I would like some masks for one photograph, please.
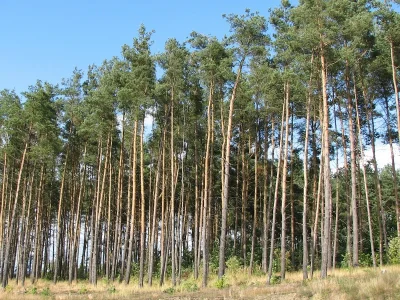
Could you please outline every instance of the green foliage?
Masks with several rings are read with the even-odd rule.
[[[244,60],[248,56],[260,56],[265,55],[265,46],[269,43],[269,38],[266,34],[267,26],[265,18],[257,13],[251,13],[249,9],[246,9],[245,14],[240,16],[235,14],[223,15],[223,16],[230,25],[232,34],[228,39],[235,47],[236,54],[239,61]]]
[[[196,281],[192,279],[191,279],[184,281],[181,286],[182,290],[184,291],[191,292],[195,292],[195,291],[199,290],[199,288]]]
[[[350,253],[344,253],[346,254],[342,255],[342,259],[340,263],[341,268],[349,268],[350,266],[349,267],[350,257],[351,257]]]
[[[139,274],[140,267],[139,263],[132,263],[131,268],[131,273],[134,277],[135,276]]]
[[[274,251],[273,270],[273,272],[279,272],[281,269],[281,252],[279,248],[276,248]],[[286,251],[285,257],[286,265],[286,270],[289,271],[292,269],[291,261],[290,257],[291,259],[290,251]]]
[[[50,296],[51,294],[49,287],[45,287],[41,292],[41,295],[44,296]]]
[[[162,291],[165,293],[170,294],[174,294],[175,292],[175,288],[173,287],[169,287],[171,288],[168,288]]]
[[[223,289],[229,286],[229,284],[228,284],[225,276],[221,276],[223,277],[217,279],[215,283],[215,287],[219,289]]]
[[[210,253],[209,260],[209,272],[212,274],[217,274],[219,265],[219,248],[217,243],[215,243],[212,253]]]
[[[44,279],[49,281],[53,280],[54,276],[54,272],[49,270],[49,271],[46,272]]]
[[[36,295],[37,293],[37,287],[33,286],[28,292],[30,294]]]
[[[392,239],[391,239],[389,243],[389,248],[388,252],[389,262],[392,264],[399,264],[400,262],[400,238],[396,237]]]
[[[80,279],[87,279],[87,277],[85,273],[85,267],[82,265],[80,265],[77,271],[77,278]]]
[[[20,145],[26,137],[26,128],[24,113],[22,107],[20,98],[13,91],[3,90],[0,93],[0,133],[2,148],[1,150],[15,151]]]
[[[359,266],[362,267],[369,267],[373,265],[373,262],[371,254],[364,253],[360,253],[359,256]]]
[[[112,294],[116,293],[117,290],[116,289],[115,285],[109,285],[107,288],[108,293]]]
[[[276,275],[272,275],[271,278],[270,283],[273,284],[280,284],[281,282],[281,276]]]
[[[10,293],[11,293],[14,289],[12,286],[8,285],[5,287],[5,292]]]
[[[88,291],[87,287],[85,287],[87,286],[83,284],[81,285],[80,286],[78,292],[80,294],[86,294]]]
[[[182,290],[198,291],[198,282],[189,279],[197,253],[193,250],[194,230],[200,242],[197,249],[200,253],[205,242],[210,242],[209,274],[216,274],[219,266],[219,240],[205,241],[201,230],[207,225],[210,238],[219,235],[222,216],[219,198],[222,187],[221,167],[224,138],[228,128],[229,94],[235,101],[232,128],[228,196],[232,199],[228,204],[226,261],[227,275],[217,280],[215,286],[225,288],[228,281],[235,286],[243,265],[249,266],[252,232],[255,232],[254,271],[259,274],[263,251],[263,203],[268,204],[270,214],[279,157],[268,157],[273,147],[277,148],[282,100],[287,92],[290,98],[290,114],[293,118],[289,177],[291,198],[294,204],[294,253],[285,252],[287,270],[299,269],[302,260],[301,227],[304,172],[309,175],[309,207],[315,209],[314,196],[323,149],[320,140],[324,127],[321,122],[321,55],[326,56],[329,98],[330,147],[342,156],[341,161],[355,160],[356,165],[361,165],[360,157],[342,149],[350,142],[347,119],[356,118],[345,101],[359,99],[357,109],[360,114],[361,135],[356,138],[368,149],[374,135],[376,142],[398,142],[390,50],[394,48],[394,70],[399,64],[400,14],[389,6],[372,1],[325,1],[305,0],[294,6],[283,0],[279,8],[271,10],[270,22],[274,28],[273,44],[268,40],[266,18],[247,9],[244,15],[223,15],[230,26],[230,36],[222,40],[195,32],[191,34],[188,44],[172,38],[167,41],[164,52],[155,57],[151,54],[152,34],[142,25],[131,46],[123,45],[121,58],[113,58],[98,66],[89,66],[85,80],[83,72],[75,69],[71,78],[63,81],[62,87],[39,81],[23,94],[23,101],[14,91],[0,90],[0,180],[4,199],[2,203],[9,203],[2,217],[9,224],[21,224],[21,220],[30,219],[16,232],[15,241],[23,241],[24,232],[36,242],[27,244],[30,255],[41,247],[49,247],[57,220],[64,231],[55,234],[62,240],[55,254],[72,244],[73,233],[82,231],[88,252],[93,241],[93,226],[101,226],[100,243],[111,241],[111,249],[120,249],[129,236],[129,208],[135,199],[134,209],[139,208],[139,190],[144,187],[146,223],[148,229],[155,209],[156,227],[165,229],[163,240],[157,230],[155,252],[153,280],[161,275],[160,249],[166,251],[166,273],[168,281],[172,271],[170,249],[179,245],[181,252]],[[397,236],[395,188],[398,184],[389,166],[379,170],[382,196],[382,209],[372,167],[367,167],[367,183],[372,213],[372,233],[377,244],[384,215],[387,237]],[[349,169],[340,168],[329,177],[319,181],[337,183],[338,215],[334,210],[332,217],[338,217],[337,258],[346,251],[348,203],[351,182]],[[150,113],[154,120],[150,139],[145,142],[144,179],[139,184],[139,167],[133,170],[133,122],[138,120],[140,124]],[[351,234],[363,240],[366,253],[359,253],[359,266],[372,266],[372,257],[368,252],[369,242],[362,176],[357,174],[357,191],[360,232]],[[209,207],[210,224],[203,224],[199,214],[204,197],[205,159],[207,119],[212,120],[212,135],[209,171],[211,201]],[[311,108],[309,162],[304,171],[302,159],[305,134],[304,119],[309,98]],[[384,255],[393,264],[400,264],[400,240],[394,237]],[[131,267],[132,280],[138,281],[140,249],[135,249]],[[78,279],[86,279],[91,271],[86,270],[86,263],[92,258],[85,255],[86,262],[78,267]],[[161,224],[159,207],[152,204],[154,199],[163,199],[167,207]],[[273,272],[280,272],[281,251],[274,249]],[[351,254],[346,252],[340,262],[342,268],[351,268]],[[105,164],[107,135],[112,139],[109,165]],[[314,264],[316,271],[321,263],[321,253],[317,247]],[[46,270],[45,280],[51,281],[55,275],[40,264],[39,270]],[[109,247],[94,247],[103,260]],[[103,279],[109,293],[116,293],[115,285]],[[67,252],[63,264],[79,258]],[[16,194],[19,167],[21,171],[21,191]],[[21,156],[26,143],[27,151],[25,164],[21,166]],[[168,202],[177,204],[168,218]],[[170,232],[179,232],[179,239],[171,240]],[[258,197],[256,215],[253,210],[255,193]],[[281,219],[278,214],[275,233],[279,232]],[[177,167],[175,175],[167,173],[175,163]],[[280,276],[272,276],[271,283],[280,283]],[[156,78],[156,62],[160,68],[160,80]],[[79,289],[80,295],[88,292],[83,284]],[[332,125],[340,120],[342,132]],[[63,174],[65,178],[63,194],[60,189]],[[366,132],[375,124],[375,135]],[[316,218],[314,210],[309,212],[308,219]],[[167,150],[175,139],[175,151]],[[103,277],[103,266],[99,266],[98,274]],[[383,117],[383,100],[388,107]],[[175,228],[171,228],[171,217],[175,218]],[[41,293],[34,286],[29,293]],[[14,217],[11,212],[13,202],[16,208]],[[259,217],[256,229],[251,223]],[[170,288],[164,292],[172,294],[176,289]],[[48,257],[39,263],[46,263],[52,260]],[[117,276],[122,263],[118,259]],[[51,294],[47,287],[41,294]],[[113,223],[104,227],[107,218]],[[255,156],[260,159],[256,170]],[[320,227],[315,234],[320,238]],[[138,243],[136,231],[134,245]],[[176,200],[171,194],[176,190]]]
[[[28,125],[28,132],[30,133],[31,143],[30,155],[33,160],[45,162],[53,162],[56,156],[61,149],[61,142],[59,138],[60,131],[57,122],[59,110],[55,102],[59,88],[46,82],[44,85],[41,81],[37,81],[36,85],[29,88],[29,92],[25,92],[24,95],[27,99],[25,103],[25,109],[27,116],[26,120]]]
[[[240,261],[236,256],[232,256],[227,260],[226,264],[229,272],[235,273],[236,272],[240,269],[242,265]]]

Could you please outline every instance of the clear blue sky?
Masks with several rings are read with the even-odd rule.
[[[267,1],[255,0],[242,1],[238,0],[205,0],[201,1],[179,0],[160,1],[150,0],[132,1],[126,0],[102,1],[76,0],[0,0],[0,89],[14,89],[18,93],[26,91],[30,85],[34,85],[37,79],[55,84],[60,83],[62,78],[70,77],[75,66],[85,71],[90,64],[101,64],[103,60],[120,55],[121,45],[126,44],[131,45],[139,27],[143,23],[149,31],[153,29],[157,32],[153,36],[154,44],[152,48],[153,53],[162,52],[166,39],[174,37],[183,43],[192,31],[213,35],[220,38],[229,33],[229,27],[221,14],[243,14],[246,8],[250,8],[253,12],[257,11],[267,17],[269,8],[279,6],[280,0]]]

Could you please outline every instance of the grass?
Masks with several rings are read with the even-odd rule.
[[[190,277],[184,279],[174,288],[169,281],[162,288],[155,284],[151,287],[146,285],[142,288],[138,288],[138,282],[133,277],[129,285],[117,282],[110,282],[106,280],[99,280],[98,285],[94,287],[86,281],[75,282],[70,285],[66,282],[60,282],[55,285],[50,281],[40,280],[33,285],[28,280],[24,287],[17,285],[15,281],[11,281],[8,287],[0,293],[0,299],[77,299],[202,299],[400,299],[400,266],[387,266],[384,270],[368,268],[330,270],[328,279],[320,280],[318,271],[314,273],[314,278],[303,281],[301,272],[289,272],[284,281],[269,285],[266,284],[266,276],[259,271],[250,276],[248,270],[242,269],[227,273],[221,282],[215,275],[211,275],[207,289],[201,287],[201,278],[196,280]]]

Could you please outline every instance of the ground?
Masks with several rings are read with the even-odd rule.
[[[31,284],[28,279],[24,287],[17,285],[15,281],[11,281],[8,287],[0,293],[0,299],[20,299],[24,300],[35,299],[121,299],[400,299],[400,266],[389,266],[382,268],[366,268],[331,270],[327,279],[319,279],[319,274],[315,273],[314,278],[303,281],[301,272],[289,272],[285,281],[280,283],[278,277],[274,277],[274,284],[266,285],[266,276],[260,273],[249,276],[247,270],[238,270],[227,274],[223,280],[218,280],[215,276],[210,279],[209,287],[201,288],[201,280],[186,279],[174,288],[168,283],[161,288],[156,284],[150,287],[139,288],[135,279],[128,285],[100,280],[96,288],[85,281],[74,282],[71,286],[65,282],[60,282],[55,285],[50,281],[40,280],[35,284]]]

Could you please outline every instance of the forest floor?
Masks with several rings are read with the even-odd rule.
[[[215,277],[211,277],[207,288],[201,288],[201,281],[190,279],[184,280],[174,288],[168,283],[161,288],[156,283],[152,287],[146,286],[140,289],[134,280],[128,285],[116,283],[110,283],[100,279],[96,288],[85,281],[78,281],[70,285],[66,282],[60,282],[55,285],[50,281],[42,280],[33,285],[27,280],[24,287],[17,285],[15,281],[10,281],[9,285],[4,291],[0,291],[0,299],[93,299],[99,300],[104,299],[400,299],[400,266],[386,266],[382,268],[376,268],[338,269],[330,271],[327,279],[321,280],[317,271],[314,275],[314,279],[302,281],[302,272],[288,272],[284,282],[266,285],[266,276],[261,274],[249,276],[247,270],[239,270],[233,274],[228,273],[222,282]],[[279,281],[276,276],[274,281]]]

